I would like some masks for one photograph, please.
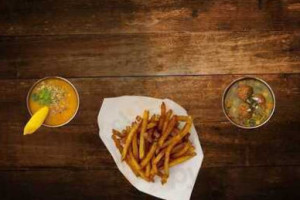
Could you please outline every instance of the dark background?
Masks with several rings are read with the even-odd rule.
[[[145,0],[117,1],[99,0],[20,0],[0,1],[0,199],[64,199],[156,199],[136,190],[119,172],[110,155],[99,138],[96,120],[103,98],[125,95],[140,95],[172,99],[185,107],[192,116],[204,151],[204,160],[191,199],[208,200],[260,200],[299,199],[300,177],[300,87],[300,0]],[[68,125],[55,129],[43,127],[34,134],[26,137],[22,136],[23,127],[30,116],[26,107],[26,95],[31,85],[38,79],[53,75],[67,77],[77,87],[81,100],[80,109],[75,119]],[[231,81],[249,74],[261,78],[269,83],[275,92],[277,104],[275,114],[268,124],[258,129],[249,131],[237,128],[229,123],[222,112],[221,99],[223,91]]]

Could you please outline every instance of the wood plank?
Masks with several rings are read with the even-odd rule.
[[[101,0],[103,1],[91,0],[88,1],[84,0],[64,0],[28,1],[13,0],[0,2],[0,35],[37,35],[80,34],[120,33],[161,32],[183,32],[187,31],[192,32],[226,30],[242,31],[257,30],[265,31],[272,30],[298,30],[300,23],[299,0],[294,0],[273,1],[261,0],[245,0],[241,1],[231,0],[213,0],[209,1],[185,0],[171,0],[159,1],[155,0],[143,1]]]
[[[82,170],[78,171],[57,169],[51,170],[44,170],[6,171],[0,171],[0,198],[5,200],[12,199],[18,199],[26,197],[26,199],[51,199],[56,200],[68,198],[71,199],[127,199],[157,199],[136,190],[116,169],[110,170]],[[299,195],[298,191],[300,178],[300,167],[270,167],[238,168],[215,168],[201,169],[195,186],[192,195],[191,199],[207,199],[222,200],[243,199],[247,200],[254,199],[268,200],[299,199]],[[187,174],[181,171],[178,181],[183,181]]]
[[[174,100],[184,107],[195,118],[194,122],[200,138],[205,153],[204,167],[227,166],[259,166],[282,165],[299,165],[300,140],[299,133],[300,97],[299,86],[300,74],[281,75],[266,75],[258,76],[268,82],[273,88],[277,98],[277,102],[275,115],[268,124],[261,128],[250,131],[237,128],[230,124],[223,115],[220,102],[223,91],[229,82],[241,76],[204,76],[182,77],[156,77],[110,78],[92,78],[70,79],[78,89],[81,99],[81,105],[78,115],[68,126],[53,129],[44,127],[35,134],[27,137],[22,137],[22,129],[29,116],[26,109],[25,101],[26,93],[35,80],[0,80],[0,104],[0,132],[6,134],[0,134],[0,158],[0,168],[49,167],[100,168],[108,168],[114,165],[109,154],[98,137],[98,128],[96,122],[97,115],[103,98],[125,95],[143,95],[161,98],[169,98]]]
[[[222,74],[248,74],[279,73],[300,73],[300,36],[299,32],[210,32],[206,33],[175,33],[141,34],[91,35],[24,37],[0,37],[0,59],[1,77],[22,78],[40,78],[52,75],[58,75],[68,77],[91,77],[114,76],[154,76],[177,75],[199,75]]]
[[[71,124],[94,124],[98,114],[103,98],[127,95],[136,95],[149,96],[159,98],[170,98],[184,107],[198,122],[223,122],[227,120],[222,111],[221,100],[225,88],[234,80],[241,77],[240,75],[224,75],[220,76],[185,76],[163,77],[133,77],[91,78],[86,78],[70,79],[77,88],[80,96],[81,102],[78,114]],[[297,121],[300,114],[300,95],[300,74],[289,74],[285,75],[256,75],[268,82],[273,89],[277,99],[276,112],[271,121],[276,122]],[[26,122],[29,116],[27,110],[25,101],[28,90],[35,81],[31,79],[25,80],[0,80],[0,89],[1,103],[0,112],[3,113],[0,117],[0,123],[15,123]]]
[[[36,134],[26,137],[22,136],[22,132],[23,124],[6,125],[2,124],[0,128],[1,133],[0,140],[1,149],[0,150],[0,169],[46,168],[47,167],[57,168],[92,169],[107,169],[116,168],[113,160],[98,136],[98,129],[97,125],[69,125],[65,127],[53,129],[42,127]],[[230,166],[234,167],[239,166],[278,166],[300,165],[300,160],[299,156],[300,148],[299,144],[300,138],[298,135],[299,129],[299,122],[277,123],[251,131],[242,130],[232,126],[229,122],[223,123],[206,123],[200,124],[195,122],[196,128],[199,134],[200,141],[205,155],[202,167],[204,168]]]

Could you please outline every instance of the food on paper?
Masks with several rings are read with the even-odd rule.
[[[68,122],[73,118],[77,111],[79,104],[79,100],[78,95],[76,90],[71,83],[66,80],[62,78],[56,77],[52,77],[54,78],[49,78],[43,79],[35,84],[28,96],[27,102],[29,110],[33,114],[46,105],[49,109],[49,113],[45,119],[44,124],[50,126],[59,126],[64,124]]]
[[[162,184],[166,183],[170,174],[169,173],[169,168],[184,162],[190,159],[196,155],[195,149],[193,145],[189,140],[190,131],[192,124],[192,118],[189,116],[176,116],[171,109],[167,111],[165,103],[161,103],[161,111],[160,115],[153,114],[150,116],[149,110],[145,110],[141,116],[137,116],[135,121],[131,125],[126,127],[121,131],[113,129],[112,132],[112,138],[121,155],[123,161],[127,163],[135,175],[149,182],[153,182],[155,176],[160,177]]]

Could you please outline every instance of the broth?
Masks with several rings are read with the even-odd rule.
[[[256,79],[247,78],[236,82],[229,88],[226,94],[225,99],[225,103],[224,107],[227,115],[232,121],[239,125],[246,127],[254,127],[258,126],[262,124],[267,120],[268,120],[274,109],[274,99],[272,93],[268,87],[262,82]]]
[[[76,92],[72,85],[66,81],[62,79],[58,78],[50,78],[41,81],[35,85],[30,94],[28,101],[29,108],[32,113],[34,113],[42,107],[47,105],[49,108],[49,113],[44,123],[45,124],[51,126],[58,126],[63,124],[67,122],[75,115],[78,108],[78,97]]]

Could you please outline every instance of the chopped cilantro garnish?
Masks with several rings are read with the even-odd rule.
[[[52,95],[51,91],[46,88],[44,88],[40,90],[36,93],[33,93],[31,97],[32,97],[33,101],[35,101],[41,104],[42,105],[50,105],[52,102],[51,95]]]

